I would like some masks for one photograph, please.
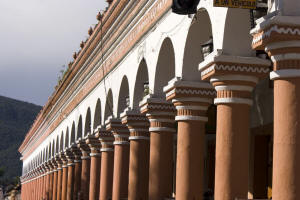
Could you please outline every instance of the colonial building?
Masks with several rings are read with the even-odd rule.
[[[22,186],[22,200],[48,199],[59,200],[71,199],[156,200],[166,199],[191,200],[214,199],[218,200],[251,199],[300,200],[300,192],[300,144],[300,0],[288,0],[258,1],[256,10],[236,8],[216,7],[229,1],[205,0],[196,1],[170,0],[115,0],[110,2],[107,10],[97,16],[99,23],[88,31],[89,39],[80,44],[81,50],[75,53],[67,71],[32,126],[19,149],[23,163]],[[233,6],[251,6],[252,0],[230,2]]]

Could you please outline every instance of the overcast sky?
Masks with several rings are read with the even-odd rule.
[[[99,11],[104,9],[107,5],[106,0],[0,0],[0,95],[9,97],[41,105],[45,104],[48,98],[53,92],[58,79],[59,73],[63,65],[67,65],[72,59],[73,52],[78,50],[81,41],[86,39],[88,35],[87,32],[90,26],[97,23],[96,16]]]

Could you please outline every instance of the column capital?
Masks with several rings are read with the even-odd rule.
[[[215,96],[215,92],[213,88],[209,83],[202,81],[185,81],[180,78],[176,77],[170,81],[169,81],[168,85],[164,87],[164,91],[166,94],[166,98],[168,101],[172,101],[177,111],[177,114],[175,118],[176,121],[207,121],[206,112],[207,108],[212,102],[213,97]]]
[[[79,148],[82,154],[81,158],[82,160],[89,159],[90,159],[89,153],[90,155],[90,149],[88,145],[87,143],[86,145],[86,140],[81,138],[79,138],[76,142],[77,147]]]
[[[139,111],[130,109],[127,109],[121,114],[122,124],[127,125],[128,129],[129,129],[130,135],[129,140],[149,140],[149,120],[146,118],[145,114],[141,114]]]
[[[101,144],[97,137],[94,135],[88,135],[86,139],[86,143],[89,147],[91,151],[90,154],[91,158],[93,156],[101,156],[100,150],[101,146]]]
[[[199,64],[199,69],[201,72],[201,76],[203,80],[210,80],[211,83],[215,88],[217,92],[217,97],[214,101],[215,104],[241,104],[252,105],[252,101],[251,96],[253,88],[255,87],[259,80],[266,77],[269,71],[269,67],[272,63],[268,60],[255,57],[246,57],[226,55],[223,54],[222,51],[217,51],[206,57],[206,60]]]
[[[270,74],[270,79],[273,80],[291,78],[300,77],[300,26],[299,19],[300,21],[300,16],[294,16],[270,15],[270,14],[258,22],[257,26],[250,31],[253,37],[252,48],[258,50],[264,50],[267,52],[273,63],[273,70]]]
[[[148,119],[149,119],[150,125],[149,131],[152,132],[168,132],[175,133],[176,131],[175,126],[174,126],[176,110],[174,106],[171,102],[166,101],[165,99],[152,97],[150,96],[146,96],[140,104],[140,109],[142,114],[145,114]]]
[[[104,126],[99,125],[94,131],[95,134],[97,138],[99,138],[100,143],[101,141],[101,147],[100,151],[103,152],[114,151],[113,146],[113,144],[114,138],[110,127],[107,128]],[[109,121],[105,121],[108,123],[109,123]]]
[[[124,123],[123,125],[121,119],[117,118],[109,118],[111,119],[107,120],[106,127],[107,130],[111,131],[115,139],[114,141],[114,145],[128,145],[129,143],[128,139],[129,135],[129,131],[127,126]]]

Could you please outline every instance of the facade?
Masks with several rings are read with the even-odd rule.
[[[74,59],[64,77],[28,132],[19,150],[22,155],[23,167],[21,200],[46,199],[70,199],[157,200],[164,199],[191,200],[214,199],[218,200],[253,199],[295,200],[300,199],[300,177],[296,170],[300,167],[299,143],[300,117],[300,58],[299,54],[300,26],[300,2],[296,0],[277,0],[268,2],[268,14],[256,21],[256,26],[251,29],[251,14],[248,9],[213,7],[213,0],[200,0],[195,14],[179,15],[172,12],[172,0],[115,0],[109,2],[109,6],[105,13],[97,16],[99,23],[88,31],[90,38],[81,44],[81,51],[73,55]]]

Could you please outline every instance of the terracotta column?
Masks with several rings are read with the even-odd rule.
[[[130,140],[129,173],[128,196],[128,200],[137,200],[135,199],[143,200],[148,199],[148,192],[149,170],[149,122],[145,115],[141,115],[139,111],[131,111],[130,115],[123,116],[122,123],[127,125],[130,131],[130,135],[129,140]]]
[[[140,104],[141,108],[141,113],[146,114],[150,122],[150,126],[149,130],[150,134],[150,153],[149,176],[149,200],[154,200],[168,198],[172,197],[172,188],[173,172],[172,168],[173,164],[173,134],[176,133],[175,124],[175,108],[172,103],[166,102],[166,100],[158,98],[153,98],[146,96],[142,104]]]
[[[273,70],[270,74],[271,80],[274,80],[274,136],[273,159],[273,178],[272,199],[277,200],[293,200],[300,199],[300,175],[298,171],[300,168],[300,109],[300,40],[299,32],[300,28],[299,19],[299,9],[292,14],[284,13],[293,8],[297,9],[298,5],[291,1],[279,1],[283,9],[280,10],[278,15],[266,18],[260,22],[252,32],[254,36],[253,43],[253,48],[258,49],[264,49],[268,54],[273,62]],[[259,25],[267,24],[263,26]]]
[[[112,197],[112,187],[113,177],[114,157],[114,153],[113,142],[114,138],[111,132],[111,130],[109,126],[106,131],[105,127],[100,126],[95,130],[96,134],[96,135],[99,139],[101,143],[101,160],[100,185],[100,191],[99,200],[104,200],[111,199]],[[107,120],[106,125],[108,122]]]
[[[79,195],[81,183],[81,171],[82,173],[81,158],[82,155],[81,150],[76,146],[78,145],[72,145],[72,151],[74,155],[74,165],[75,163],[74,170],[74,186],[73,199],[75,200],[79,198]]]
[[[176,108],[177,112],[175,119],[178,123],[177,151],[176,182],[176,199],[182,200],[197,199],[201,200],[203,198],[204,162],[204,153],[205,131],[205,122],[207,121],[206,112],[208,107],[212,102],[215,92],[210,84],[205,82],[198,82],[184,81],[178,78],[175,78],[169,82],[169,85],[164,88],[167,100],[171,100]]]
[[[78,192],[79,199],[89,199],[89,192],[90,174],[90,161],[91,163],[90,154],[90,149],[88,145],[86,143],[85,139],[78,139],[80,140],[76,141],[78,148],[80,148],[82,155],[81,159],[82,161],[80,188],[79,193]]]
[[[269,70],[270,61],[253,57],[240,57],[220,54],[211,54],[204,62],[200,64],[202,79],[210,81],[217,91],[217,98],[213,101],[217,106],[217,125],[216,148],[215,188],[215,200],[231,200],[237,198],[248,198],[249,156],[249,113],[252,102],[251,97],[252,91],[259,79],[266,76]]]
[[[110,119],[110,123],[108,125],[107,123],[107,128],[110,128],[113,134],[115,139],[113,145],[114,143],[114,159],[113,176],[113,180],[112,199],[115,200],[123,199],[128,197],[128,184],[129,162],[129,143],[128,139],[129,135],[129,131],[127,127],[123,125],[120,119]]]
[[[74,156],[72,147],[71,147],[67,149],[65,153],[66,154],[67,162],[67,173],[68,171],[67,180],[67,200],[71,200],[73,199],[74,187],[74,181],[75,165],[74,161],[75,157]]]
[[[57,198],[57,189],[58,179],[57,181],[58,177],[58,166],[56,162],[55,157],[52,161],[53,171],[53,177],[52,192],[52,200],[56,200]]]
[[[62,165],[63,165],[62,161],[59,156],[60,155],[56,155],[55,159],[57,164],[57,181],[56,192],[57,190],[56,198],[57,200],[61,200],[62,190]]]
[[[66,156],[66,152],[61,152],[60,155],[60,157],[63,163],[62,166],[62,185],[61,200],[66,200],[67,198],[67,190],[68,174],[68,161]]]
[[[48,184],[49,182],[48,191],[48,198],[52,200],[53,198],[52,199],[53,189],[53,179],[54,171],[54,167],[52,163],[52,158],[51,161],[48,162],[49,170],[49,180]]]
[[[46,195],[47,179],[47,167],[45,166],[45,162],[42,167],[43,171],[42,178],[42,186],[41,195],[43,199],[46,199]]]
[[[89,200],[95,200],[99,199],[100,178],[100,174],[101,158],[100,148],[101,146],[100,142],[97,137],[94,136],[89,134],[87,140],[86,139],[86,144],[88,144],[91,150],[90,157],[91,157],[90,170],[90,179],[89,196]]]

